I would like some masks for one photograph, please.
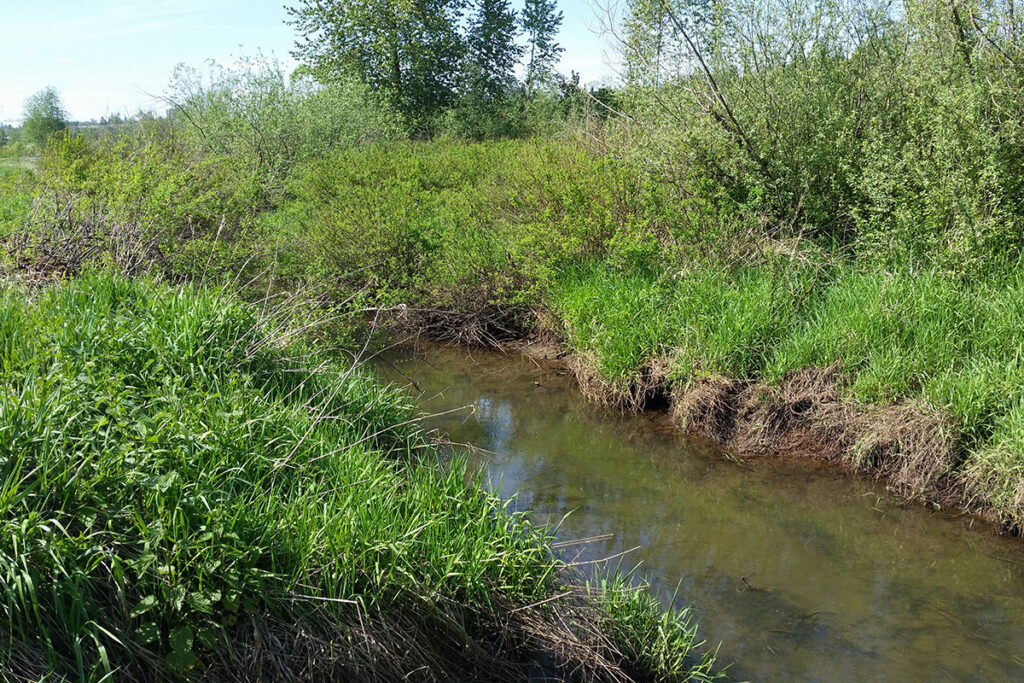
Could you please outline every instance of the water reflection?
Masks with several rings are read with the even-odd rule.
[[[606,558],[638,545],[642,547],[628,556],[664,594],[696,608],[704,639],[721,643],[736,676],[758,680],[1003,680],[1024,678],[1024,555],[1021,541],[965,528],[971,521],[901,505],[889,498],[877,483],[809,463],[771,461],[739,463],[669,432],[658,418],[616,415],[586,403],[568,381],[521,357],[429,347],[416,354],[407,350],[393,354],[380,372],[398,384],[413,378],[422,389],[424,409],[437,412],[472,403],[475,412],[437,417],[429,423],[456,440],[481,447],[471,458],[501,495],[542,521],[561,522],[559,536],[566,539],[612,534],[583,548],[583,559]]]

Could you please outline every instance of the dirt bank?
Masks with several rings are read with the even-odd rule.
[[[713,440],[740,457],[780,457],[813,458],[884,479],[890,492],[905,501],[972,514],[1006,532],[1019,534],[1022,530],[999,516],[987,502],[980,484],[953,471],[962,455],[951,418],[917,401],[906,401],[883,406],[854,403],[843,390],[849,379],[836,367],[806,368],[788,375],[779,383],[749,382],[726,378],[704,378],[683,386],[669,380],[667,359],[658,359],[642,370],[628,387],[611,384],[597,374],[593,359],[571,353],[553,334],[541,334],[525,340],[503,342],[496,346],[503,352],[524,354],[554,371],[573,374],[586,398],[621,411],[665,410],[676,429]]]

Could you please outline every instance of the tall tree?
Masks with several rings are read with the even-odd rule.
[[[468,77],[471,93],[491,101],[499,99],[509,91],[515,80],[514,70],[522,54],[523,48],[515,43],[518,28],[515,13],[510,7],[508,0],[476,0],[475,13],[470,22],[467,43],[467,52]]]
[[[58,93],[53,87],[47,87],[28,98],[25,102],[24,109],[24,119],[21,130],[21,139],[29,143],[42,144],[54,133],[66,129],[67,125],[67,115]]]
[[[300,36],[292,55],[309,66],[320,80],[328,82],[343,74],[354,74],[372,88],[383,93],[397,109],[414,117],[432,114],[453,102],[465,50],[458,30],[467,0],[299,0],[298,4],[286,8]]]
[[[538,87],[552,81],[555,75],[555,66],[563,49],[555,40],[563,19],[563,13],[557,10],[557,0],[526,0],[522,15],[522,24],[528,40],[527,50],[528,62],[525,82],[527,93],[532,95]]]
[[[666,44],[670,35],[666,2],[662,0],[628,0],[627,4],[626,35],[624,49],[625,80],[629,86],[656,86],[660,83]]]

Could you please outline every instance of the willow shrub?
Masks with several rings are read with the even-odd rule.
[[[364,85],[353,79],[340,79],[328,84],[317,83],[308,73],[297,72],[288,77],[277,61],[261,57],[245,57],[233,68],[210,62],[206,73],[180,65],[171,78],[168,98],[174,105],[171,116],[192,147],[206,156],[231,158],[234,164],[259,177],[260,184],[268,193],[283,191],[285,181],[295,166],[333,150],[359,144],[402,137],[406,130],[402,119]]]
[[[340,150],[306,165],[288,186],[291,199],[265,220],[309,245],[311,267],[350,289],[368,286],[378,303],[428,304],[431,308],[463,308],[480,303],[479,290],[485,291],[485,302],[526,311],[539,305],[544,289],[569,265],[581,260],[605,260],[613,267],[646,274],[656,273],[683,256],[704,250],[721,237],[716,224],[691,204],[680,200],[675,187],[656,171],[649,172],[614,154],[596,151],[577,139],[517,140],[472,144],[450,139],[423,142],[385,143]]]
[[[914,0],[895,8],[888,2],[775,3],[764,0],[734,0],[714,5],[636,1],[626,53],[635,58],[626,100],[643,127],[630,138],[639,158],[657,162],[699,200],[712,200],[719,212],[744,214],[750,227],[771,237],[810,237],[855,251],[859,258],[892,269],[939,270],[975,280],[997,270],[1005,273],[1019,262],[1024,231],[1024,155],[1020,152],[1024,138],[1024,79],[1019,65],[1024,57],[1024,23],[1012,3],[995,0],[974,3]]]

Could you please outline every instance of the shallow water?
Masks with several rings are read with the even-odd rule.
[[[732,661],[731,677],[750,680],[891,681],[930,680],[1024,680],[1024,541],[1001,537],[971,519],[898,504],[877,482],[811,462],[764,459],[745,463],[726,457],[721,450],[681,437],[667,427],[663,416],[623,416],[585,402],[571,381],[521,356],[428,346],[390,352],[378,366],[385,377],[404,386],[413,381],[423,409],[435,413],[462,406],[473,407],[427,421],[454,441],[475,444],[472,466],[483,469],[495,490],[542,521],[561,522],[558,537],[566,540],[613,534],[583,547],[581,560],[605,558],[639,546],[623,558],[627,566],[638,564],[657,590],[680,606],[691,604],[700,622],[701,636],[713,645],[722,642],[720,661]]]

